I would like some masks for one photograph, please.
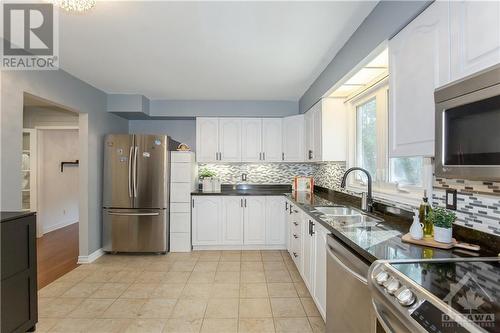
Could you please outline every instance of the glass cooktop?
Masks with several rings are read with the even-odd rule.
[[[437,297],[470,320],[488,332],[500,332],[500,259],[493,261],[486,261],[479,259],[475,261],[433,262],[404,263],[390,264],[396,269]]]

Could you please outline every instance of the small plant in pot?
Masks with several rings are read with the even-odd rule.
[[[441,207],[437,207],[430,212],[428,218],[433,223],[434,227],[434,240],[441,243],[452,243],[452,226],[456,218],[456,214],[453,212]]]

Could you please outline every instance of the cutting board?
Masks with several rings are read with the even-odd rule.
[[[432,238],[424,238],[419,240],[413,239],[409,233],[402,236],[402,240],[405,242],[423,246],[438,248],[443,249],[461,248],[474,251],[480,251],[480,246],[472,244],[461,242],[456,241],[453,237],[451,243],[441,243],[436,241]]]

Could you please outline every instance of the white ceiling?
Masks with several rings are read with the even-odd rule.
[[[60,14],[60,63],[62,68],[81,79],[109,93],[139,93],[152,99],[233,100],[298,100],[375,6],[377,1],[307,2],[134,2],[98,1],[95,9],[83,15]]]

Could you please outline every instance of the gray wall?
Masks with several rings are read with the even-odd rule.
[[[328,90],[351,70],[379,45],[384,41],[391,38],[407,24],[427,7],[433,1],[381,1],[369,15],[319,76],[304,94],[299,101],[299,107],[300,113],[304,113],[322,97]]]
[[[114,132],[128,132],[128,121],[106,112],[106,94],[63,71],[2,71],[1,78],[1,116],[0,120],[1,136],[1,210],[17,209],[21,208],[21,175],[20,171],[21,161],[23,117],[23,93],[26,92],[50,101],[77,112],[88,114],[80,117],[80,129],[85,132],[86,128],[82,128],[82,121],[88,117],[88,144],[81,153],[82,164],[88,163],[88,183],[83,185],[88,186],[88,207],[86,212],[80,212],[80,216],[88,219],[88,228],[89,244],[80,244],[80,254],[85,255],[93,252],[101,247],[101,209],[102,197],[103,137],[105,133]]]
[[[196,120],[131,120],[129,123],[129,133],[137,134],[167,134],[172,138],[177,141],[188,144],[194,152],[196,149]]]

